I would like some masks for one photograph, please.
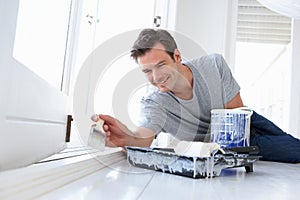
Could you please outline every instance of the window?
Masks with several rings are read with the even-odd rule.
[[[62,89],[62,84],[65,61],[67,40],[71,5],[71,0],[49,0],[45,1],[33,0],[29,0],[25,1],[20,1],[17,24],[17,29],[15,39],[13,56],[20,62],[53,86],[60,90]]]
[[[291,19],[276,13],[266,8],[255,0],[239,0],[238,6],[236,52],[236,68],[235,75],[241,86],[241,94],[245,105],[249,106],[271,120],[280,127],[284,129],[288,129],[288,121],[284,119],[288,116],[289,109],[288,106],[289,102],[290,64],[290,50],[291,28]]]

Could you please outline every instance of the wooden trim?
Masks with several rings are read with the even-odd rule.
[[[72,115],[68,115],[67,118],[67,122],[66,135],[65,142],[70,142],[71,130],[72,121],[73,121]]]

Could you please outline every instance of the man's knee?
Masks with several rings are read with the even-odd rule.
[[[299,163],[300,161],[300,140],[291,136],[291,135],[286,134],[286,135],[275,136],[269,135],[259,135],[251,136],[250,143],[250,144],[254,146],[258,146],[260,151],[259,155],[263,157],[262,158],[261,160],[272,161],[280,162],[293,163]]]

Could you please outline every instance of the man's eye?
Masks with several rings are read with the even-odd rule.
[[[160,64],[156,66],[159,68],[165,66],[165,64]]]
[[[143,70],[144,73],[147,74],[151,72],[151,70]]]

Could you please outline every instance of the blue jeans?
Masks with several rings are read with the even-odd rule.
[[[260,151],[259,155],[263,157],[261,160],[282,162],[293,163],[300,163],[300,140],[283,131],[273,123],[264,117],[260,115],[253,111],[253,115],[251,116],[250,131],[250,146],[258,146]]]

